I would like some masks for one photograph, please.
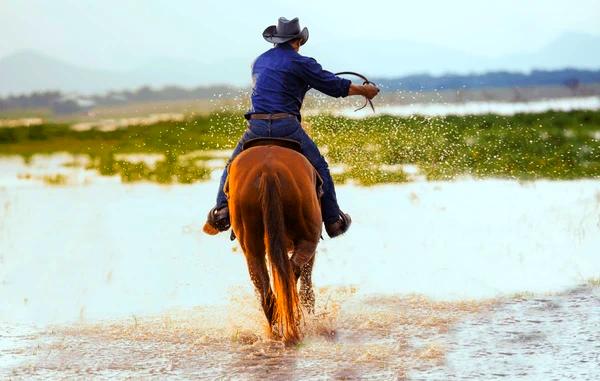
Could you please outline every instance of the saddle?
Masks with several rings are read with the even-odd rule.
[[[300,153],[302,153],[300,143],[292,139],[275,137],[257,137],[259,138],[254,138],[247,141],[243,144],[243,150],[258,146],[267,146],[272,145],[279,146],[285,148],[291,149]]]

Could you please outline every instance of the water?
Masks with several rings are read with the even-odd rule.
[[[81,181],[62,186],[47,186],[40,179],[17,177],[28,168],[13,159],[0,161],[0,300],[0,377],[19,379],[127,378],[160,379],[218,378],[233,379],[527,379],[599,379],[600,327],[600,255],[600,181],[544,181],[521,183],[506,180],[423,182],[365,188],[350,185],[339,187],[340,202],[353,216],[355,222],[347,237],[320,242],[314,276],[317,294],[317,314],[304,320],[305,338],[297,348],[287,348],[267,338],[263,316],[256,302],[238,246],[224,236],[210,237],[201,234],[201,225],[214,196],[216,181],[185,186],[123,185],[115,178],[100,178],[78,168],[68,169]]]
[[[479,115],[484,114],[513,115],[519,113],[537,113],[549,111],[594,110],[600,109],[600,97],[596,96],[585,97],[563,98],[538,100],[527,102],[495,102],[472,101],[460,103],[421,103],[405,105],[381,105],[376,108],[376,114],[384,114],[398,116],[409,116],[414,115],[433,116],[456,115]],[[373,115],[372,111],[368,108],[355,112],[353,107],[338,112],[339,115],[352,118],[359,118]]]

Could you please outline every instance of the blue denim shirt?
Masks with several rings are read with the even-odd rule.
[[[337,76],[330,72],[323,69],[315,59],[300,55],[288,43],[280,44],[260,55],[252,65],[252,72],[253,86],[251,98],[251,107],[246,116],[255,113],[278,113],[283,112],[296,115],[300,121],[300,110],[306,93],[310,88],[314,88],[332,97],[347,97],[351,81]]]

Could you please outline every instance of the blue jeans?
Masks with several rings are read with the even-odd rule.
[[[294,118],[288,118],[270,121],[268,120],[252,120],[248,121],[248,128],[234,150],[228,164],[242,151],[243,144],[248,140],[259,137],[280,137],[292,139],[300,143],[302,152],[309,161],[315,168],[323,180],[323,195],[321,199],[322,213],[323,221],[327,224],[335,222],[341,213],[338,205],[333,181],[331,177],[327,163],[315,144],[301,126],[298,120]],[[227,205],[227,199],[223,191],[223,189],[227,176],[228,165],[222,175],[219,187],[219,192],[217,198],[217,207],[222,207]]]

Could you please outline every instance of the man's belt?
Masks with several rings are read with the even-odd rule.
[[[290,118],[296,118],[297,116],[293,114],[287,113],[275,113],[271,114],[261,113],[255,113],[257,114],[252,114],[248,115],[248,119],[267,120],[274,120]]]

